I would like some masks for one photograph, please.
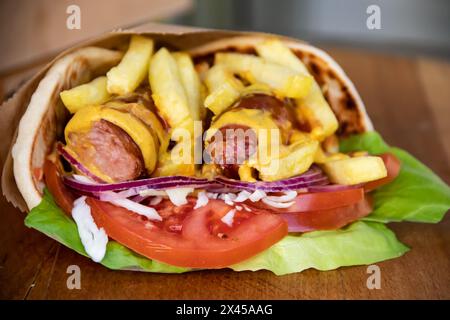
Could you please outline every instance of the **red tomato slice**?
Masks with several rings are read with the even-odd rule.
[[[222,201],[216,200],[210,200],[207,206],[194,210],[195,199],[191,198],[188,205],[177,207],[166,199],[155,208],[163,218],[163,222],[154,222],[126,209],[88,197],[87,201],[91,208],[92,214],[98,226],[104,227],[108,236],[123,244],[129,248],[147,257],[176,266],[199,268],[222,268],[239,262],[249,258],[263,251],[283,238],[287,233],[287,224],[281,217],[265,212],[254,211],[250,213],[237,211],[234,217],[232,227],[227,226],[220,220],[231,208]],[[56,163],[47,160],[44,167],[45,181],[58,206],[70,216],[75,197],[62,182]]]
[[[357,188],[351,189],[337,191],[306,193],[302,193],[297,196],[293,205],[287,208],[275,208],[266,204],[261,201],[254,203],[255,202],[245,201],[248,206],[266,210],[278,213],[292,213],[316,211],[323,210],[327,210],[340,207],[352,205],[364,199],[364,190],[361,188]]]
[[[219,217],[223,217],[232,208],[221,201],[211,199],[206,206],[196,210],[192,209],[193,204],[189,203],[186,207],[176,207],[166,202],[164,203],[167,217],[161,222],[153,222],[128,210],[89,197],[87,201],[90,206],[93,217],[97,225],[104,228],[108,236],[131,249],[149,258],[176,266],[198,268],[222,268],[245,260],[268,248],[283,238],[287,233],[287,224],[281,217],[269,213],[261,212],[246,213],[236,211],[235,220],[231,228],[223,225]],[[173,214],[167,214],[170,210]]]
[[[288,222],[288,228],[289,232],[305,232],[319,230],[334,230],[342,227],[371,213],[372,209],[371,200],[366,197],[366,198],[352,205],[343,207],[326,210],[295,213],[283,213],[279,214]]]
[[[67,215],[71,216],[71,212],[73,207],[73,203],[76,197],[70,191],[63,183],[57,165],[53,162],[47,159],[44,164],[44,176],[46,185],[53,197],[56,203]]]
[[[394,155],[390,153],[387,153],[379,155],[383,160],[387,170],[387,176],[384,178],[366,183],[364,186],[364,190],[367,192],[371,191],[379,187],[387,184],[393,181],[398,175],[400,171],[401,167],[401,163],[399,159]]]

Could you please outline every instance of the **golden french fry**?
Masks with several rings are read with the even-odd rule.
[[[161,114],[168,122],[171,128],[183,128],[192,129],[192,125],[193,121],[187,98],[178,69],[176,61],[166,48],[161,48],[152,58],[150,65],[149,76],[149,80],[152,91],[152,96],[156,106]]]
[[[110,99],[110,95],[107,90],[107,80],[105,76],[97,78],[86,84],[80,85],[69,90],[65,90],[60,93],[61,100],[69,111],[70,113],[74,113],[83,108],[87,106],[94,105],[98,105],[103,103]]]
[[[274,94],[270,87],[268,85],[261,83],[255,83],[245,87],[241,90],[241,96],[246,96],[255,94],[259,94],[272,95]]]
[[[191,57],[186,53],[178,52],[173,54],[177,64],[182,84],[185,90],[186,95],[193,120],[200,120],[203,113],[201,109],[204,108],[201,102],[201,85],[199,77],[194,67]]]
[[[317,140],[321,141],[328,136],[332,135],[338,128],[338,122],[331,108],[325,99],[319,86],[314,79],[310,91],[304,98],[297,101],[302,115],[312,126],[312,134]],[[270,39],[257,44],[255,49],[259,55],[268,61],[282,65],[304,75],[309,75],[308,70],[301,60],[286,46],[281,41],[274,39]]]
[[[216,115],[220,114],[235,102],[240,96],[240,92],[243,88],[243,84],[221,65],[216,65],[208,70],[205,75],[205,82],[210,93],[206,98],[204,102],[205,106],[209,109]]]
[[[314,161],[315,156],[319,145],[318,141],[310,139],[308,140],[296,142],[288,146],[280,146],[279,156],[264,164],[257,166],[261,180],[266,181],[273,181],[287,178],[301,174],[308,170]]]
[[[122,95],[133,92],[145,78],[147,74],[150,60],[153,52],[153,40],[143,36],[134,35],[131,38],[129,47],[122,60],[117,66],[112,68],[107,74],[107,90],[112,94]]]
[[[262,58],[246,54],[236,53],[217,53],[215,56],[215,63],[224,65],[229,70],[233,73],[237,73],[251,83],[263,83],[269,85],[279,95],[291,98],[304,98],[309,92],[313,81],[310,75],[301,74],[287,67],[282,66],[278,64],[270,62]]]
[[[287,67],[297,72],[304,74],[309,74],[308,70],[301,60],[285,45],[281,41],[277,39],[269,39],[260,42],[256,44],[255,48],[258,55],[270,62],[279,64],[283,66]]]
[[[383,161],[380,157],[372,156],[364,156],[362,157],[346,158],[333,161],[328,161],[321,165],[329,178],[331,182],[339,184],[350,185],[371,181],[383,178],[387,176],[386,168]]]

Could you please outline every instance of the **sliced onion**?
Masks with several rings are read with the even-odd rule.
[[[198,195],[196,203],[194,207],[194,209],[197,209],[204,206],[208,204],[209,200],[208,196],[206,192],[202,191],[203,192],[199,192]]]
[[[150,200],[150,201],[149,205],[154,206],[160,203],[162,203],[160,202],[164,199],[163,198],[162,196],[156,196],[154,197]]]
[[[167,189],[166,192],[167,196],[168,196],[170,201],[176,206],[180,206],[188,203],[187,198],[188,194],[192,192],[193,192],[194,188],[175,188],[171,189]]]
[[[272,207],[277,208],[287,208],[291,206],[295,203],[295,201],[287,202],[279,202],[270,200],[266,198],[262,198],[261,201],[266,204]]]
[[[221,221],[230,227],[232,227],[235,213],[236,213],[236,209],[232,209],[226,213],[221,219]]]
[[[57,149],[58,153],[62,156],[74,167],[79,171],[88,177],[95,181],[100,183],[104,183],[104,181],[103,180],[92,173],[85,167],[76,159],[69,153],[64,148],[62,144],[58,142],[57,147]]]
[[[243,202],[247,200],[251,195],[252,193],[246,190],[244,190],[240,192],[239,193],[235,200],[233,201],[236,202]]]
[[[110,201],[108,201],[115,205],[121,207],[125,208],[138,214],[146,217],[151,220],[155,220],[162,221],[161,217],[155,209],[148,206],[142,205],[138,203],[128,199],[119,199]]]
[[[234,201],[237,197],[237,195],[233,193],[222,193],[224,194],[220,194],[218,198],[222,200],[227,204],[231,206],[235,205],[234,204]]]
[[[116,183],[104,184],[98,184],[86,183],[78,181],[72,177],[66,176],[63,180],[65,184],[74,189],[87,192],[94,192],[117,191],[133,189],[133,191],[129,191],[131,195],[134,191],[136,195],[140,191],[148,189],[166,189],[180,187],[201,187],[205,188],[212,183],[206,179],[183,176],[175,176],[151,178]]]
[[[297,196],[297,191],[291,190],[284,192],[284,195],[282,196],[267,196],[266,199],[270,201],[277,202],[286,202],[294,200]]]
[[[304,180],[298,179],[288,183],[286,180],[282,180],[271,182],[265,182],[261,181],[253,182],[245,182],[237,180],[227,178],[223,177],[217,177],[216,181],[226,186],[237,189],[242,190],[246,190],[250,191],[261,190],[267,192],[278,192],[282,191],[295,190],[311,186],[316,185],[328,184],[328,178],[323,175],[318,175],[313,179],[309,180]]]
[[[263,191],[259,189],[257,189],[249,196],[249,200],[253,202],[256,202],[266,197],[266,193]]]
[[[361,188],[363,184],[349,185],[329,184],[325,185],[316,185],[310,186],[307,188],[309,193],[310,192],[325,192],[342,191],[352,189]]]
[[[126,199],[127,197],[122,196],[118,193],[110,191],[106,191],[108,192],[104,192],[98,193],[99,199],[102,201],[110,202],[111,201],[123,199]]]
[[[133,197],[129,200],[135,201],[133,202],[141,203],[145,200],[151,196],[146,196],[138,195]]]

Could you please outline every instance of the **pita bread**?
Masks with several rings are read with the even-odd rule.
[[[89,81],[98,75],[103,74],[110,68],[118,63],[122,56],[121,52],[95,47],[87,47],[75,51],[61,58],[50,68],[32,96],[28,107],[19,124],[17,138],[12,150],[13,166],[15,181],[29,209],[33,208],[41,202],[44,185],[42,174],[43,163],[55,140],[63,131],[63,125],[68,114],[58,96],[61,91]]]
[[[354,85],[336,61],[332,58],[324,51],[304,42],[283,38],[280,39],[301,59],[322,89],[324,95],[334,112],[339,122],[338,135],[343,136],[360,133],[373,130],[373,125],[367,114],[364,104]],[[254,47],[257,43],[270,38],[274,38],[270,35],[264,36],[241,36],[222,39],[194,48],[189,51],[192,56],[198,59],[212,59],[214,54],[219,51],[230,51],[246,53],[255,53]]]
[[[68,115],[59,98],[59,93],[64,90],[89,81],[96,76],[105,74],[107,70],[118,63],[122,56],[121,52],[95,47],[85,47],[70,53],[55,62],[40,82],[30,101],[28,107],[19,124],[17,139],[12,149],[12,158],[14,177],[18,188],[29,210],[40,203],[44,186],[42,174],[42,168],[45,158],[50,151],[55,139],[62,134],[65,121]],[[305,64],[321,87],[325,97],[331,106],[339,121],[340,126],[338,132],[340,136],[373,130],[372,124],[366,112],[365,107],[355,87],[338,64],[324,51],[303,42],[284,38],[280,38]],[[255,44],[274,35],[254,35],[250,36],[235,36],[212,41],[187,51],[195,58],[212,56],[218,51],[254,52]]]

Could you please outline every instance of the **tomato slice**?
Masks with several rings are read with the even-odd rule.
[[[291,206],[287,208],[275,208],[266,204],[261,201],[256,202],[246,201],[248,206],[266,210],[278,213],[292,213],[316,211],[333,209],[335,208],[352,205],[364,199],[364,190],[361,188],[350,189],[337,191],[307,193],[301,193],[294,199],[295,203]]]
[[[399,159],[395,155],[391,153],[386,153],[384,154],[378,155],[382,158],[387,170],[387,176],[381,179],[369,182],[364,185],[364,191],[369,192],[379,187],[387,184],[393,181],[398,175],[400,171],[401,167],[401,163]]]
[[[315,211],[296,213],[281,213],[280,215],[287,221],[289,228],[288,227],[289,232],[305,232],[319,230],[335,230],[343,227],[346,225],[371,213],[372,209],[371,203],[371,199],[366,196],[364,199],[352,205],[343,207],[326,210]]]
[[[149,258],[176,266],[198,268],[222,268],[242,261],[249,258],[266,249],[280,240],[287,234],[287,223],[279,216],[264,212],[252,212],[251,214],[237,211],[235,215],[235,220],[232,227],[223,226],[220,218],[233,208],[218,200],[210,200],[206,206],[194,210],[191,202],[185,207],[176,207],[165,201],[165,217],[162,222],[153,222],[128,210],[89,197],[87,201],[90,206],[93,217],[97,225],[104,228],[108,236],[138,253]]]
[[[71,191],[65,186],[60,175],[57,165],[53,161],[46,159],[44,165],[44,176],[46,185],[53,197],[56,203],[67,215],[71,216],[71,212],[73,207],[73,203],[75,199],[75,197]]]

